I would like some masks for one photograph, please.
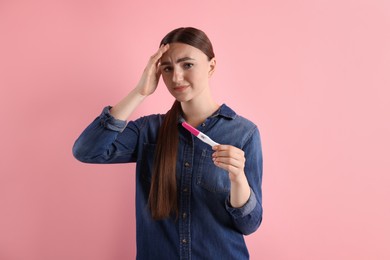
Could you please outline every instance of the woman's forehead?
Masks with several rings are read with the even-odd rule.
[[[196,48],[190,45],[182,43],[173,43],[169,44],[169,49],[163,55],[161,59],[161,62],[174,60],[175,61],[186,58],[190,58],[198,60],[198,59],[202,59],[203,56],[207,58],[207,57],[203,52]]]

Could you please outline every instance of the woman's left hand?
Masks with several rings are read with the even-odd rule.
[[[232,207],[239,208],[241,207],[249,200],[251,192],[249,184],[244,171],[245,163],[245,153],[240,149],[230,145],[217,145],[213,147],[214,152],[212,156],[215,165],[227,171],[228,171],[231,184],[230,197],[230,203]]]
[[[246,177],[244,172],[245,162],[245,152],[240,149],[230,145],[218,145],[213,147],[214,152],[212,156],[215,165],[229,172],[229,177],[231,182],[237,182],[241,180]]]

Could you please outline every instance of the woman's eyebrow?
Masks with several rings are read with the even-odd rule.
[[[184,57],[182,58],[178,58],[180,59],[176,60],[176,63],[179,63],[185,61],[191,60],[195,60],[195,59],[188,57]],[[161,66],[166,65],[171,65],[171,62],[170,61],[167,61],[163,62],[160,64]]]

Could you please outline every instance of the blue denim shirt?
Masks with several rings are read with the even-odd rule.
[[[215,166],[212,160],[212,148],[192,135],[178,123],[179,133],[179,143],[177,163],[177,174],[179,217],[174,217],[158,221],[152,220],[148,203],[148,198],[151,182],[152,165],[158,130],[162,122],[164,115],[153,115],[142,117],[129,123],[113,118],[109,112],[109,107],[104,108],[103,113],[87,127],[76,141],[73,148],[73,154],[78,160],[88,163],[123,163],[136,162],[136,215],[137,259],[249,259],[249,254],[243,236],[254,232],[259,226],[262,220],[262,194],[261,190],[262,172],[262,155],[259,131],[255,124],[237,114],[226,105],[222,105],[218,111],[204,121],[198,128],[218,143],[232,145],[244,150],[246,159],[245,171],[251,190],[250,198],[242,208],[233,208],[229,201],[230,181],[227,172]]]

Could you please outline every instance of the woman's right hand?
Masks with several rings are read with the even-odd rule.
[[[143,73],[140,80],[137,85],[136,89],[137,89],[139,94],[146,96],[151,95],[156,89],[161,75],[160,66],[160,60],[162,56],[169,48],[169,44],[165,44],[167,45],[162,45],[155,54],[151,56],[147,65],[143,72]]]
[[[127,120],[129,117],[135,110],[138,106],[145,98],[145,97],[150,95],[156,90],[159,79],[161,75],[160,66],[160,60],[163,54],[169,49],[169,45],[162,45],[155,54],[151,56],[138,84],[131,92],[118,103],[110,109],[110,112],[113,117],[120,120]]]

